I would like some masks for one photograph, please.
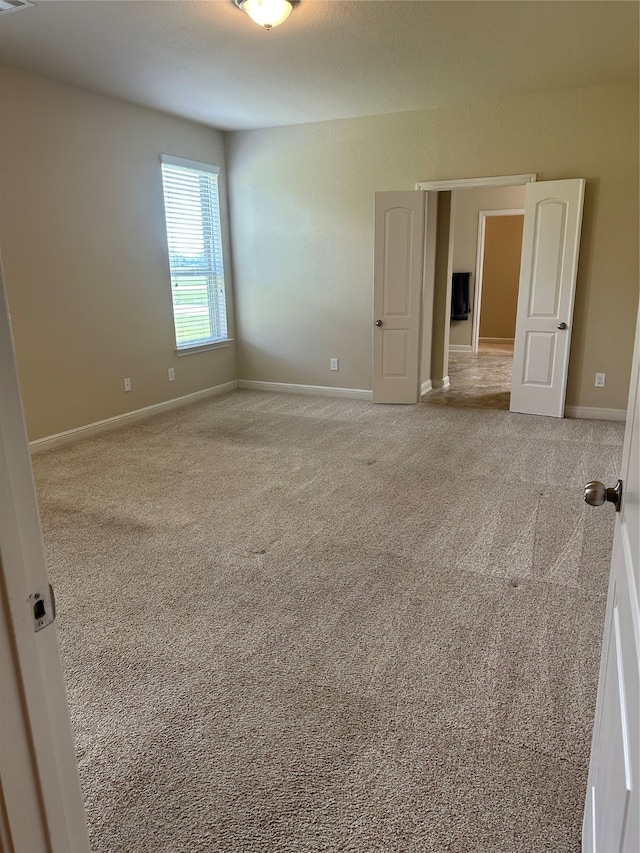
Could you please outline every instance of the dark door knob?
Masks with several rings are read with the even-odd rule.
[[[618,480],[616,486],[607,488],[604,484],[598,481],[591,481],[585,486],[584,493],[585,502],[592,506],[600,506],[607,502],[611,502],[615,505],[616,513],[620,511],[622,495],[622,481]]]
[[[383,324],[384,323],[380,320],[376,320],[375,323],[375,324],[377,327],[381,327]]]
[[[567,324],[564,322],[562,322],[558,324],[557,327],[559,330],[566,330],[567,328]]]

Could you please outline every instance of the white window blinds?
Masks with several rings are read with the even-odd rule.
[[[178,349],[201,346],[227,339],[227,326],[218,187],[218,168],[170,157],[162,156],[162,174],[176,341]]]

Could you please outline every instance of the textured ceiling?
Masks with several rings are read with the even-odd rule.
[[[638,3],[631,0],[567,0],[488,2],[480,0],[301,0],[285,24],[270,32],[261,30],[229,0],[35,0],[35,7],[5,14],[0,20],[0,58],[4,63],[224,129],[244,129],[445,106],[496,97],[638,79]]]

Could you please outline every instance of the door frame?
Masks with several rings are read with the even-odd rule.
[[[462,189],[469,189],[481,187],[499,187],[523,185],[537,181],[537,173],[526,173],[528,174],[509,175],[486,177],[431,181],[420,181],[416,183],[416,189],[434,191],[448,191]]]
[[[484,267],[484,256],[486,232],[486,218],[496,216],[509,216],[524,215],[524,208],[508,209],[479,211],[477,250],[475,273],[472,339],[472,352],[477,354],[479,345],[480,317]]]

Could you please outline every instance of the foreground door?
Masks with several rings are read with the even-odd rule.
[[[517,313],[510,411],[563,418],[571,333],[585,181],[581,179],[528,183],[525,190],[525,215]]]
[[[416,403],[420,400],[419,373],[421,334],[420,315],[423,277],[425,192],[420,191],[376,193],[375,208],[374,307],[374,344],[373,401],[379,403]]]
[[[640,607],[638,595],[640,576],[640,318],[639,312],[622,466],[623,499],[616,523],[593,739],[583,827],[583,853],[637,853],[640,849],[640,704],[639,694],[640,672]],[[598,511],[611,511],[609,505]]]
[[[61,666],[52,605],[47,596],[48,580],[26,434],[22,413],[6,299],[0,270],[0,488],[0,666],[2,681],[0,688],[0,850],[17,853],[84,853],[89,847]]]

